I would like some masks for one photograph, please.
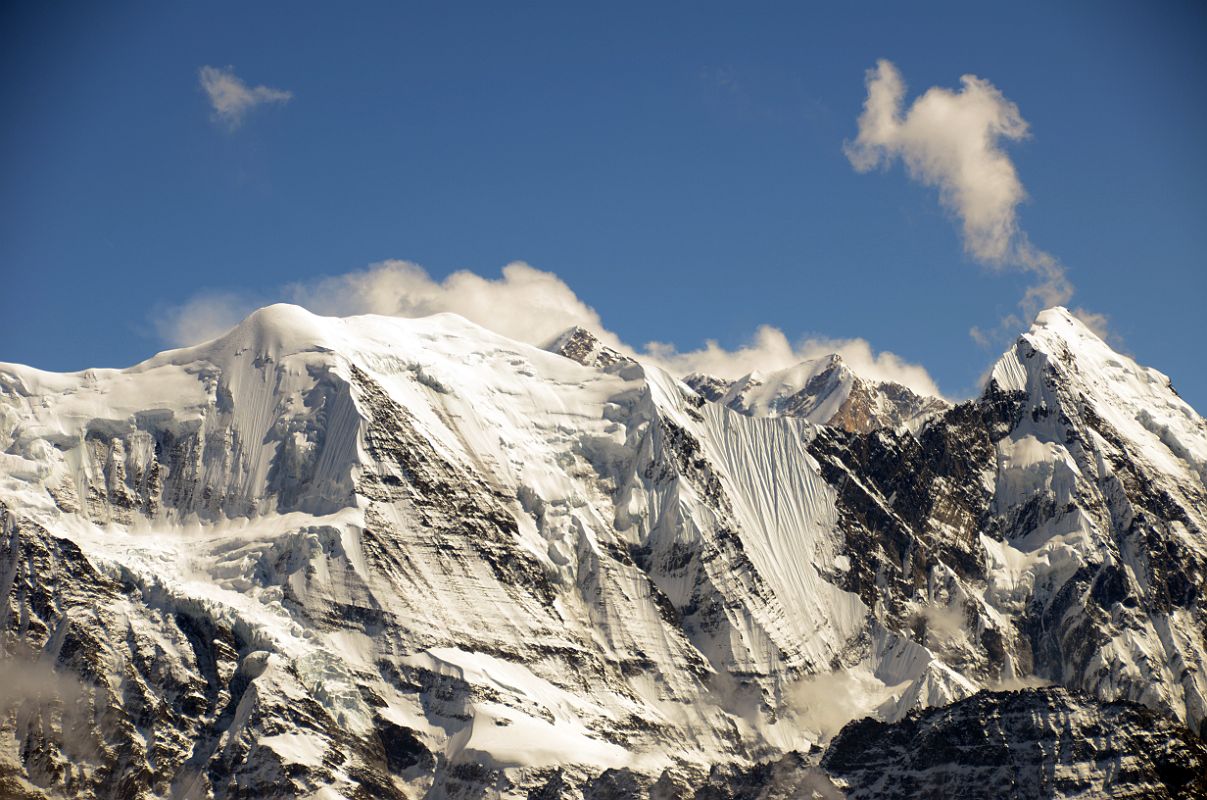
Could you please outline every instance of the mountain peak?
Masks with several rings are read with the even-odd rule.
[[[589,330],[578,325],[574,325],[564,331],[547,344],[545,349],[556,352],[573,344],[595,347],[600,344],[598,337]]]
[[[1025,394],[1032,406],[1042,409],[1060,409],[1062,413],[1049,416],[1056,421],[1040,433],[1055,440],[1065,435],[1059,419],[1085,416],[1098,420],[1109,438],[1127,442],[1131,451],[1168,475],[1187,473],[1200,483],[1207,479],[1207,423],[1176,394],[1168,377],[1154,368],[1142,366],[1130,357],[1116,351],[1066,308],[1056,307],[1040,312],[1031,328],[994,365],[990,380],[998,390]],[[1043,428],[1037,420],[1032,427]]]
[[[1079,320],[1074,313],[1064,306],[1057,305],[1050,307],[1039,312],[1036,317],[1036,323],[1043,325],[1051,324],[1056,321],[1063,321],[1071,323],[1083,324]]]
[[[1077,366],[1082,363],[1087,374],[1102,375],[1105,368],[1121,367],[1130,372],[1157,375],[1167,385],[1169,380],[1156,371],[1141,367],[1129,358],[1117,353],[1079,318],[1065,307],[1055,306],[1040,312],[1027,332],[1019,336],[1014,346],[999,359],[992,372],[992,378],[1000,388],[1007,390],[1024,390],[1038,368],[1054,363],[1066,364],[1074,374],[1084,371]]]
[[[544,349],[573,360],[585,366],[607,368],[619,364],[633,364],[632,359],[616,350],[603,344],[597,335],[587,329],[576,325],[568,329],[548,343]]]
[[[253,311],[227,332],[213,340],[214,344],[232,345],[236,348],[249,348],[264,352],[276,351],[282,348],[291,349],[304,344],[310,344],[323,337],[330,325],[336,319],[319,316],[298,305],[286,303],[278,303],[261,307]]]
[[[1101,337],[1096,333],[1074,313],[1060,305],[1043,310],[1038,314],[1027,335],[1036,336],[1058,337],[1070,343],[1082,341],[1108,347]]]

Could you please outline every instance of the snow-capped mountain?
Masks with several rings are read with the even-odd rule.
[[[867,770],[852,768],[856,726],[819,753],[849,721],[870,716],[895,732],[956,701],[963,726],[1032,702],[1054,721],[1010,728],[1029,761],[1086,776],[1043,797],[1127,784],[1090,750],[1059,753],[1041,745],[1099,731],[1103,749],[1151,748],[1134,720],[1158,720],[1183,747],[1145,797],[1190,792],[1207,716],[1207,426],[1160,374],[1114,352],[1063,309],[1048,310],[998,363],[981,398],[955,406],[860,378],[834,358],[723,386],[698,377],[687,382],[605,347],[580,328],[539,349],[491,333],[456,316],[320,318],[293,306],[269,306],[208,344],[163,353],[130,369],[58,374],[0,364],[0,548],[4,682],[0,692],[0,793],[31,797],[721,797],[779,780],[820,796],[879,796]],[[876,763],[915,772],[920,762],[886,733]],[[1060,684],[1075,696],[1039,689],[977,695],[978,691]]]

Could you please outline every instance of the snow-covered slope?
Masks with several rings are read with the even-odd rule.
[[[1035,325],[994,368],[990,385],[1021,399],[1024,412],[1007,437],[998,441],[994,508],[1002,521],[1000,544],[989,545],[990,595],[1004,612],[1016,612],[1024,597],[1018,582],[1031,583],[1028,601],[1048,604],[1033,633],[1033,659],[1044,666],[1046,677],[1108,698],[1125,697],[1163,710],[1199,731],[1207,733],[1207,670],[1203,589],[1207,580],[1207,423],[1175,393],[1167,377],[1115,352],[1062,308],[1042,312]],[[1042,591],[1063,585],[1064,597]]]
[[[879,387],[868,412],[841,414],[864,383],[834,360],[747,382],[726,401],[712,402],[665,372],[604,348],[586,331],[569,331],[544,351],[500,337],[451,314],[413,320],[382,317],[321,318],[293,306],[271,306],[204,346],[166,352],[132,368],[60,375],[0,364],[0,545],[3,659],[17,689],[0,690],[0,787],[11,794],[146,797],[304,796],[527,796],[530,791],[581,793],[591,786],[697,786],[715,764],[739,769],[826,741],[848,720],[868,714],[889,721],[996,686],[1049,681],[1143,704],[1197,731],[1204,718],[1204,423],[1159,376],[1114,353],[1062,310],[1049,311],[998,365],[982,399],[907,412]]]

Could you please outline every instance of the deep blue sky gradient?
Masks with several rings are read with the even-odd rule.
[[[734,347],[765,322],[798,336],[863,337],[929,369],[947,393],[968,393],[993,356],[966,333],[1013,310],[1026,278],[987,270],[964,256],[957,229],[931,190],[911,182],[901,169],[857,175],[841,153],[864,100],[864,72],[880,57],[896,62],[914,95],[933,85],[956,87],[964,72],[987,78],[1019,106],[1034,135],[1009,149],[1031,198],[1020,214],[1033,243],[1063,260],[1078,290],[1072,304],[1108,314],[1125,350],[1165,372],[1200,411],[1207,410],[1203,348],[1207,334],[1207,5],[1196,2],[766,4],[511,4],[18,3],[0,10],[0,277],[0,358],[57,370],[129,365],[163,346],[150,321],[158,311],[206,289],[271,293],[279,284],[357,269],[388,257],[417,261],[437,277],[462,268],[492,277],[511,259],[558,273],[631,344],[660,339],[690,350],[710,337]],[[294,92],[288,105],[256,109],[233,134],[213,124],[196,72],[203,65],[232,66],[242,79]]]

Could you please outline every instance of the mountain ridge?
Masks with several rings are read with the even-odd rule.
[[[639,785],[700,786],[714,764],[741,768],[823,746],[846,721],[871,714],[889,724],[1011,682],[1060,683],[1102,703],[1129,698],[1202,735],[1207,695],[1202,591],[1207,574],[1202,473],[1207,427],[1158,374],[1116,354],[1065,311],[1047,311],[999,362],[980,398],[928,411],[918,424],[871,424],[875,414],[824,425],[758,401],[740,408],[710,399],[657,367],[603,348],[588,331],[570,330],[544,350],[505,339],[456,316],[319,318],[297,307],[272,306],[207,344],[162,353],[129,369],[57,374],[0,364],[0,483],[6,562],[3,631],[5,657],[30,657],[91,690],[88,747],[69,741],[56,703],[12,703],[3,718],[0,779],[27,792],[96,796],[119,775],[132,796],[237,796],[241,793],[469,797],[503,784],[514,797],[557,784],[576,797],[620,769]]]

